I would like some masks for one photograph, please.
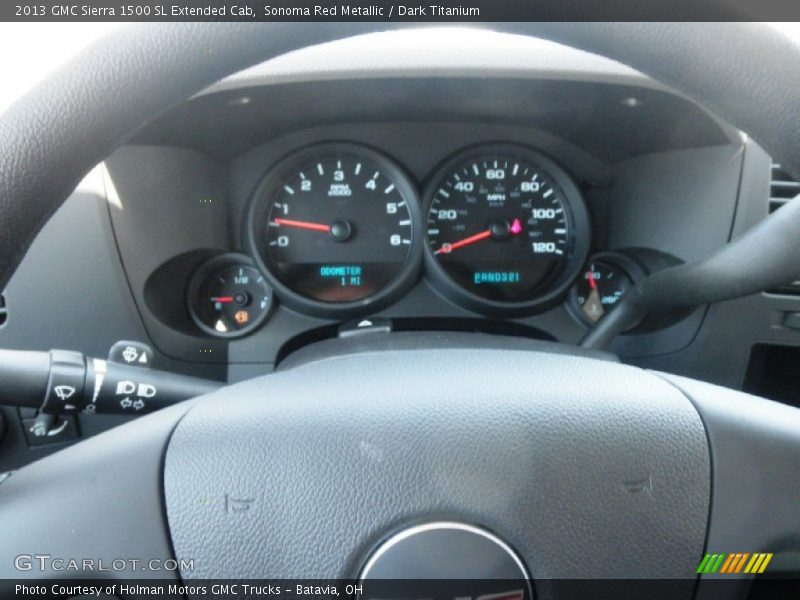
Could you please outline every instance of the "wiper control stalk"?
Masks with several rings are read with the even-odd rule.
[[[44,427],[54,422],[53,416],[83,413],[138,415],[154,411],[190,398],[210,392],[222,387],[223,383],[151,369],[153,352],[148,346],[135,342],[118,342],[112,349],[107,359],[89,358],[78,352],[59,350],[47,352],[0,350],[0,404],[38,409]]]

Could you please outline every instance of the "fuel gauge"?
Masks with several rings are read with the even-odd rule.
[[[227,254],[215,258],[203,264],[193,276],[188,289],[188,305],[190,314],[194,322],[206,333],[219,337],[238,337],[250,333],[263,323],[270,311],[273,300],[272,290],[261,274],[252,264],[248,257],[236,254]]]

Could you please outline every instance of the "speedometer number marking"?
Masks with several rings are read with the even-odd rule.
[[[574,234],[570,202],[554,175],[532,158],[512,152],[489,153],[451,161],[434,180],[433,192],[429,194],[427,236],[430,253],[447,278],[467,294],[489,302],[510,304],[532,302],[566,269]]]
[[[268,178],[260,195],[263,208],[253,212],[256,249],[269,273],[279,282],[276,287],[304,301],[338,304],[360,301],[378,294],[404,270],[414,238],[413,217],[406,198],[414,193],[398,170],[381,157],[355,147],[339,152],[340,144],[320,148],[317,156],[312,148],[291,157]]]

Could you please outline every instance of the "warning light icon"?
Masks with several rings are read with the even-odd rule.
[[[242,310],[235,312],[234,318],[237,323],[241,325],[246,324],[249,319],[249,315],[247,311]]]

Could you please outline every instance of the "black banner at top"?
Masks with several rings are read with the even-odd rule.
[[[429,22],[452,23],[515,21],[800,21],[800,2],[794,0],[491,0],[78,0],[13,0],[0,3],[0,21],[52,22],[65,21],[263,21],[278,22],[301,21],[366,21]]]

